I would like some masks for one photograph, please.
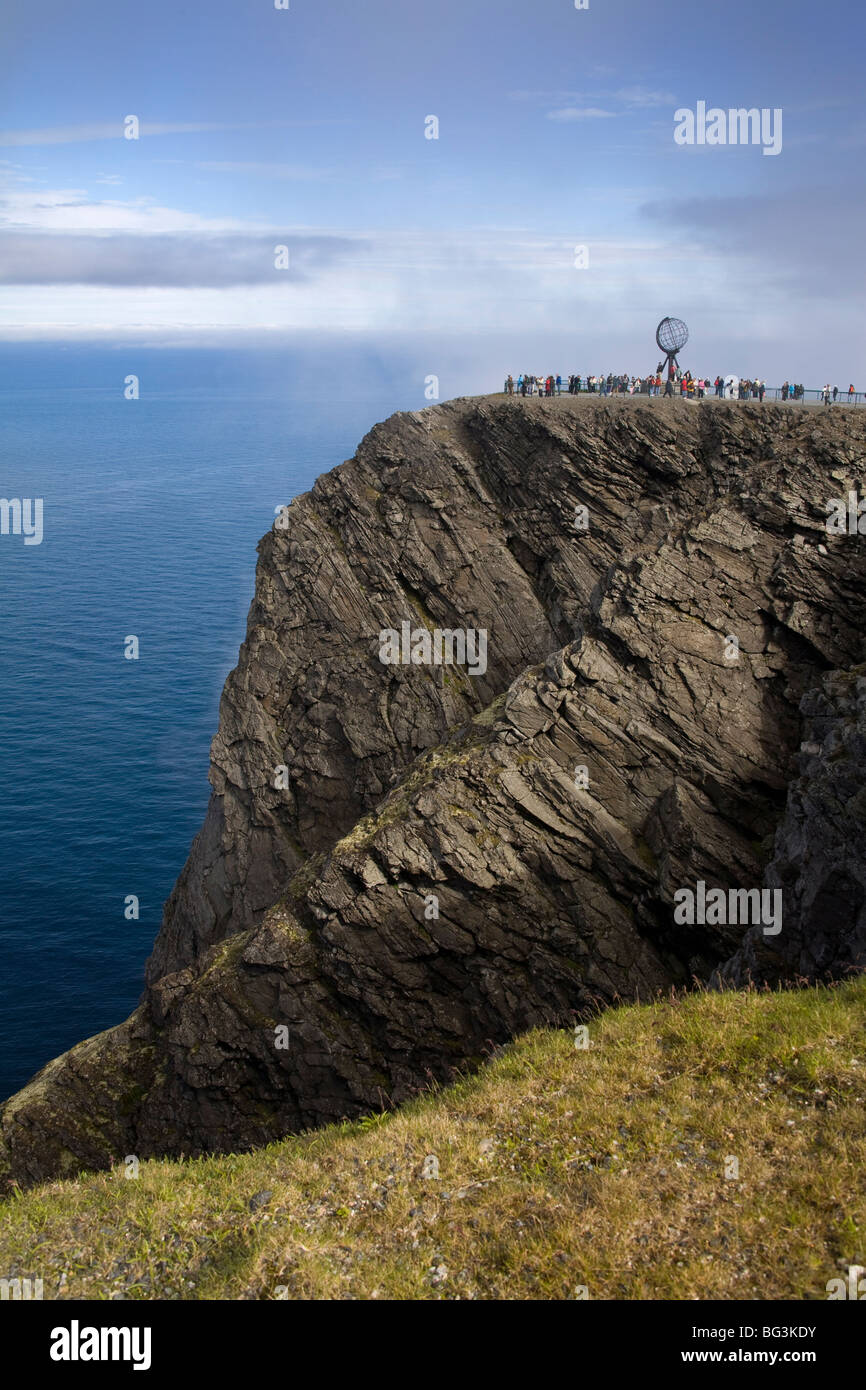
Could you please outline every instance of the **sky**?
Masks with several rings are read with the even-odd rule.
[[[6,0],[0,15],[0,342],[240,348],[311,342],[398,344],[431,373],[444,364],[468,391],[498,388],[505,371],[647,371],[656,365],[655,324],[667,313],[687,321],[692,339],[680,361],[694,370],[866,387],[863,331],[866,116],[863,94],[864,8],[860,0],[819,7],[801,0],[750,0],[700,6],[638,0],[477,0],[292,0],[282,10],[271,0],[150,0],[136,7],[96,0]],[[752,143],[677,143],[677,114],[708,107],[781,111],[778,154]]]

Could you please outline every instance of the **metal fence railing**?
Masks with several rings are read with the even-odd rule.
[[[858,405],[866,403],[866,392],[849,392],[840,388],[834,401],[831,389],[830,404],[849,404]],[[802,396],[794,397],[789,391],[786,400],[794,404],[809,399],[821,402],[824,394],[823,389],[810,389],[804,389]],[[774,400],[783,400],[782,387],[772,388]],[[767,388],[766,396],[770,395],[770,388]]]

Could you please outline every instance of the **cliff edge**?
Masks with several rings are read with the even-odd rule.
[[[863,537],[826,531],[829,500],[861,490],[866,416],[792,406],[563,399],[469,399],[393,417],[367,435],[356,455],[295,500],[262,541],[246,639],[221,701],[208,815],[168,904],[140,1006],[132,1018],[53,1061],[0,1111],[0,1165],[20,1183],[150,1155],[239,1150],[339,1118],[391,1106],[479,1061],[494,1046],[536,1025],[571,1026],[603,1004],[691,984],[833,978],[866,965],[861,852],[865,797],[859,779],[866,734]],[[442,633],[469,643],[465,661],[437,663]],[[713,889],[724,909],[704,910]]]

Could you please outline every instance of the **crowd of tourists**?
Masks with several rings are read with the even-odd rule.
[[[661,362],[654,372],[643,377],[624,374],[588,375],[569,375],[564,383],[561,374],[535,375],[520,372],[516,380],[510,372],[503,387],[507,395],[551,397],[561,395],[564,389],[568,394],[594,393],[601,395],[633,394],[676,396],[691,399],[701,399],[708,397],[764,400],[766,385],[764,380],[719,375],[694,377],[690,371],[677,370],[666,380]],[[782,401],[803,400],[805,393],[803,383],[793,384],[785,380],[780,391]],[[826,405],[837,402],[840,395],[839,387],[827,384],[820,395]],[[851,383],[846,394],[850,404],[855,398],[855,388]]]
[[[587,375],[578,374],[569,376],[565,384],[561,375],[538,376],[525,373],[519,374],[516,381],[510,373],[505,382],[505,394],[529,396],[535,395],[548,397],[562,394],[564,388],[568,394],[592,393],[603,395],[633,394],[676,396],[699,400],[713,393],[720,398],[725,395],[725,378],[718,375],[714,378],[707,376],[694,377],[691,372],[676,370],[672,378],[664,380],[662,363],[655,371],[643,377],[625,374]],[[763,400],[766,387],[764,381],[739,381],[739,397],[743,399],[751,396]]]

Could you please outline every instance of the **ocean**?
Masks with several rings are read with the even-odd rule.
[[[426,406],[418,380],[395,364],[367,361],[362,372],[330,359],[218,351],[106,350],[4,345],[0,352],[0,498],[43,499],[43,540],[27,546],[22,535],[0,535],[0,1099],[18,1089],[37,1069],[69,1046],[123,1020],[135,1008],[161,911],[207,808],[210,741],[217,728],[220,688],[236,661],[254,585],[257,541],[272,523],[276,508],[310,487],[317,476],[349,457],[372,424],[397,410]],[[139,376],[139,399],[124,398],[128,375]],[[125,639],[138,637],[139,660],[125,659]],[[126,901],[139,898],[139,920],[126,919]]]

